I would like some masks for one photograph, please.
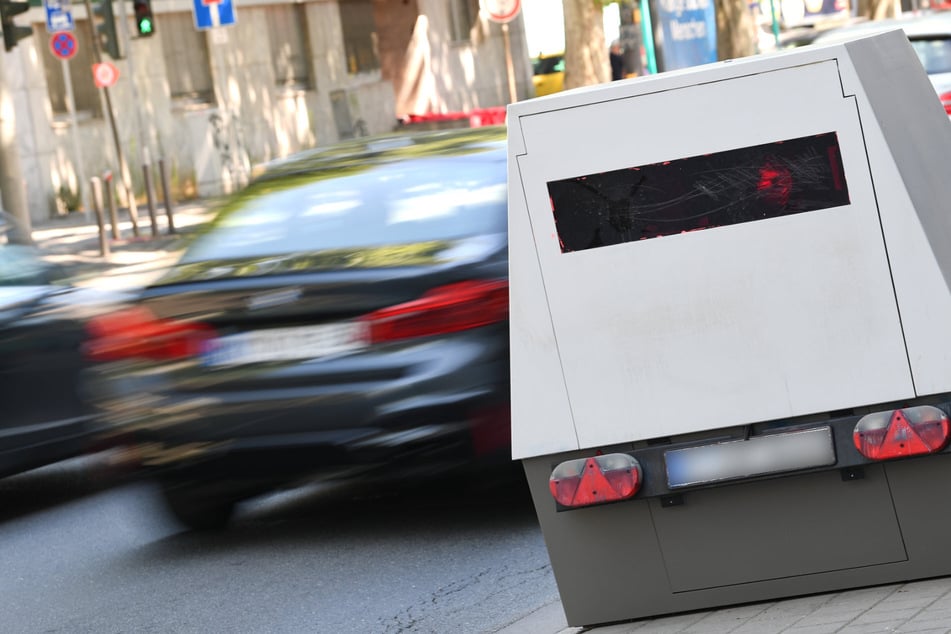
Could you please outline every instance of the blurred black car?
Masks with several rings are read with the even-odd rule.
[[[506,160],[503,129],[479,129],[360,141],[299,155],[272,165],[245,190],[227,202],[207,232],[198,236],[175,267],[143,292],[134,307],[92,323],[89,355],[100,362],[95,371],[96,391],[105,420],[117,434],[127,434],[160,483],[171,511],[185,524],[199,529],[226,523],[237,501],[312,472],[331,475],[377,470],[394,477],[418,471],[462,467],[493,458],[509,462],[508,322]]]
[[[82,352],[86,321],[118,298],[94,290],[73,287],[66,283],[67,271],[43,260],[35,248],[7,242],[3,234],[14,225],[5,214],[0,213],[0,303],[0,478],[79,455],[90,449],[97,433],[91,409],[83,395],[80,379],[84,363]]]

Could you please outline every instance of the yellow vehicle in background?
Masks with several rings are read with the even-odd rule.
[[[557,53],[553,54],[542,54],[532,59],[533,73],[533,81],[536,96],[542,96],[562,91],[564,87],[564,53]]]

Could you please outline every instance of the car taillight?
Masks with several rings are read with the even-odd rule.
[[[416,300],[375,311],[361,318],[361,322],[365,325],[364,336],[367,343],[375,343],[456,332],[503,321],[508,318],[508,281],[466,281],[451,284],[433,289]]]
[[[553,471],[550,477],[549,486],[551,494],[558,503],[566,507],[580,507],[623,500],[633,497],[639,489],[642,479],[640,466],[636,459],[627,454],[607,454],[593,457],[573,460],[559,464]]]
[[[204,342],[216,335],[212,327],[204,323],[158,319],[146,308],[136,307],[95,318],[88,323],[87,331],[90,336],[84,346],[86,357],[94,361],[112,361],[133,358],[143,358],[155,360],[169,360],[193,357],[201,353]]]
[[[949,438],[949,419],[942,410],[931,406],[918,406],[898,410],[874,413],[862,417],[856,425],[853,432],[853,440],[856,447],[862,455],[869,459],[880,460],[933,453],[941,450],[947,445]]]
[[[951,91],[939,94],[939,98],[947,114],[951,115]]]

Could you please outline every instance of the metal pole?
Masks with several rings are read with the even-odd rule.
[[[110,255],[110,248],[108,239],[106,233],[104,215],[103,211],[102,188],[101,180],[97,177],[92,177],[90,181],[93,206],[97,222],[100,251],[103,257]]]
[[[155,193],[154,189],[148,147],[143,152],[145,158],[142,167],[148,206],[148,211],[151,224],[151,234],[152,238],[157,237],[159,232],[156,214],[155,203]]]
[[[647,69],[650,74],[656,74],[657,70],[656,51],[655,53],[653,30],[649,4],[649,0],[640,0],[641,18],[643,38],[643,43],[645,48]]]
[[[103,178],[105,185],[105,192],[108,204],[112,236],[114,240],[120,240],[120,234],[116,204],[116,196],[115,185],[112,172],[106,172]]]
[[[139,103],[137,83],[135,79],[136,68],[134,63],[132,41],[128,26],[126,1],[120,1],[120,29],[125,49],[125,54],[128,64],[130,85],[132,101],[135,105]],[[144,133],[145,128],[141,108],[135,108],[137,133],[139,138],[139,158],[142,165],[149,163],[150,144],[148,135]]]
[[[109,87],[101,87],[100,92],[104,101],[104,109],[110,125],[117,160],[119,164],[123,187],[125,191],[129,206],[129,211],[134,234],[139,236],[137,208],[133,190],[131,186],[131,177],[122,150],[110,94]],[[89,26],[91,31],[91,40],[93,47],[93,55],[97,63],[102,63],[102,55],[100,47],[99,38],[93,19],[94,14],[90,0],[83,0],[87,13]]]
[[[508,83],[511,104],[517,102],[516,84],[509,32],[509,26],[506,21],[502,26],[503,39],[504,45]]]
[[[168,173],[165,165],[164,158],[160,158],[158,162],[160,174],[163,193],[163,198],[165,206],[168,224],[168,233],[173,234],[177,233],[173,217],[173,206],[170,189]]]
[[[775,4],[775,0],[770,0],[771,20],[771,26],[775,45],[777,50],[781,48],[781,44],[779,22],[777,16]]]
[[[81,153],[78,135],[78,121],[76,115],[74,92],[69,64],[66,59],[61,59],[61,65],[66,91],[66,103],[70,121],[74,157],[76,170],[84,211],[84,216],[87,222],[90,220],[90,196],[85,184],[86,180],[83,157]]]

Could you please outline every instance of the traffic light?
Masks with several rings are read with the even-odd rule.
[[[112,0],[101,0],[93,10],[96,16],[102,18],[102,22],[96,26],[96,31],[99,38],[102,50],[106,52],[109,56],[116,60],[121,58],[115,18],[112,5]]]
[[[2,28],[4,47],[6,51],[11,51],[19,40],[29,36],[33,34],[33,29],[29,27],[17,26],[13,21],[14,16],[29,10],[29,3],[25,1],[0,0],[0,24]]]
[[[154,19],[151,6],[151,0],[133,0],[136,27],[140,37],[144,37],[153,35],[155,27]]]

